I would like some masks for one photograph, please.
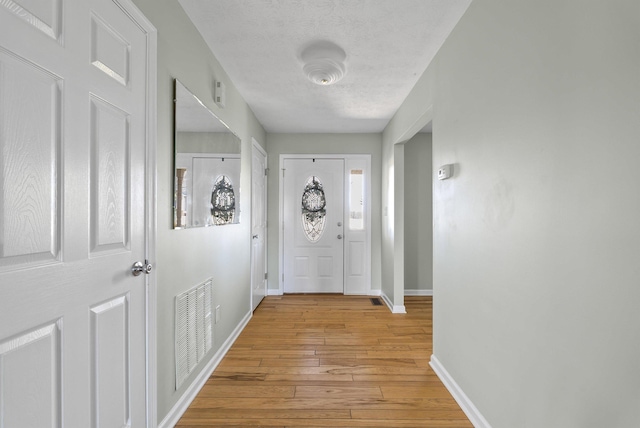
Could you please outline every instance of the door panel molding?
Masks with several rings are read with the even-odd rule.
[[[2,426],[32,426],[57,428],[62,426],[62,345],[61,338],[63,321],[59,319],[38,328],[22,332],[0,344],[0,401],[0,406],[3,410]],[[22,387],[26,384],[27,388]]]
[[[7,11],[15,14],[15,16],[23,20],[28,24],[39,30],[59,43],[61,43],[61,25],[63,9],[61,0],[51,0],[36,2],[30,2],[28,9],[22,6],[21,1],[3,0],[0,5],[6,7]]]
[[[96,427],[121,426],[126,426],[131,417],[130,410],[130,368],[129,364],[130,332],[130,314],[129,295],[117,297],[89,308],[90,314],[90,331],[91,354],[90,361],[91,383],[91,401],[92,421]],[[121,394],[108,394],[114,390],[121,391]]]
[[[0,119],[4,136],[0,160],[0,199],[0,271],[22,268],[30,268],[40,265],[60,262],[61,225],[60,221],[62,193],[60,187],[61,175],[60,160],[61,156],[62,102],[63,79],[19,54],[0,47],[0,67],[3,71],[0,77]],[[24,120],[25,111],[29,111],[31,120]],[[25,135],[24,139],[15,138],[16,135]],[[23,110],[15,106],[28,105]]]

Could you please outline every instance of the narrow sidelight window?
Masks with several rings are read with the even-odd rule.
[[[351,169],[349,176],[349,221],[348,225],[350,230],[364,230],[364,177],[363,170],[359,169]]]

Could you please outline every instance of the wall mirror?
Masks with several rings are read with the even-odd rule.
[[[174,83],[174,162],[175,168],[174,191],[174,228],[201,227],[239,223],[240,211],[239,207],[240,197],[240,160],[241,140],[193,94],[175,78]]]

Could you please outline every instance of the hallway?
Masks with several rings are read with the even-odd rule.
[[[386,306],[374,306],[368,297],[333,295],[288,295],[267,297],[257,309],[252,319],[179,422],[178,427],[266,426],[279,427],[472,427],[470,423],[428,364],[432,351],[432,297],[406,297],[407,315],[392,315]]]

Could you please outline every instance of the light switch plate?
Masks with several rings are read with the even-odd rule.
[[[438,180],[443,180],[447,179],[451,177],[453,172],[453,165],[449,164],[440,167],[437,172]]]

